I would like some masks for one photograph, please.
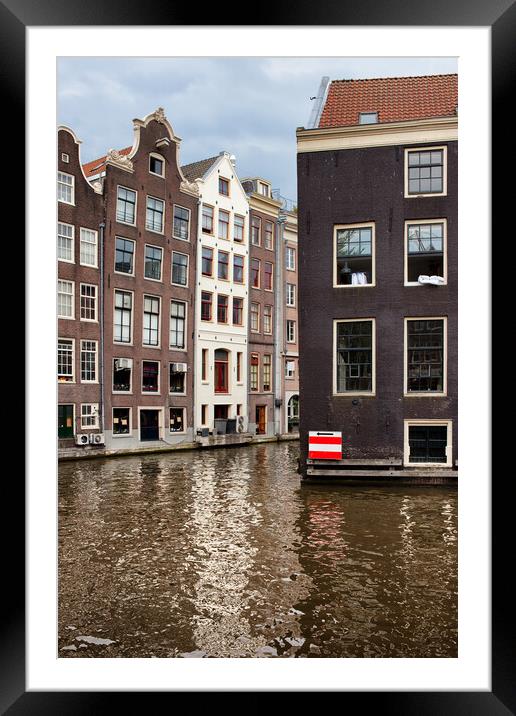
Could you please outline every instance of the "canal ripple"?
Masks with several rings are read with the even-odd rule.
[[[450,488],[301,486],[296,471],[298,443],[277,443],[242,448],[63,463],[59,467],[59,657],[457,657],[457,492]]]

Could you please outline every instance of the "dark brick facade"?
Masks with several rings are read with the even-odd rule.
[[[404,146],[398,146],[298,153],[299,252],[300,393],[301,413],[300,433],[302,466],[307,456],[307,434],[309,430],[342,430],[345,450],[351,458],[403,458],[404,440],[404,420],[417,418],[453,420],[453,465],[457,456],[457,141],[433,143],[447,146],[447,196],[404,198]],[[447,317],[447,396],[404,397],[404,317]],[[344,318],[376,318],[376,393],[374,397],[333,395],[333,320]],[[404,221],[412,219],[440,219],[447,219],[447,286],[404,286]],[[376,222],[376,286],[361,288],[333,288],[333,237],[335,225]]]

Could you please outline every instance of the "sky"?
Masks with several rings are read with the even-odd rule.
[[[285,197],[295,202],[297,194],[296,171],[296,128],[308,125],[313,102],[310,98],[316,96],[323,76],[329,76],[330,80],[343,79],[457,73],[457,58],[356,58],[192,57],[149,58],[133,57],[75,57],[58,59],[58,123],[70,127],[81,141],[81,159],[83,163],[104,155],[108,149],[119,149],[133,145],[133,118],[142,118],[159,107],[163,107],[176,135],[181,138],[180,161],[182,165],[217,155],[224,150],[236,155],[236,166],[239,177],[258,176],[268,180]]]

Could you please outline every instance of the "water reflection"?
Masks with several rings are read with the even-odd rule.
[[[297,444],[257,445],[243,449],[60,464],[59,473],[59,657],[316,657],[457,656],[457,583],[457,494],[449,488],[372,489],[300,485],[296,470]]]

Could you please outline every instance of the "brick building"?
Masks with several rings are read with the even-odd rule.
[[[345,460],[331,471],[331,475],[389,477],[438,480],[455,479],[457,464],[457,75],[421,77],[334,81],[330,84],[314,126],[297,130],[299,209],[299,262],[301,382],[300,393],[301,405],[309,405],[309,411],[301,411],[301,469],[304,476],[328,475],[330,468],[307,463],[307,431],[342,431]]]

